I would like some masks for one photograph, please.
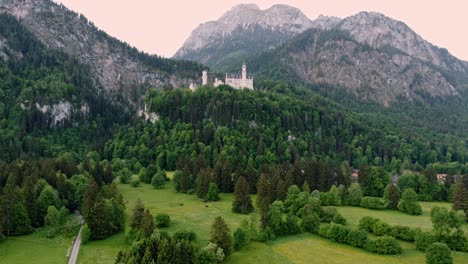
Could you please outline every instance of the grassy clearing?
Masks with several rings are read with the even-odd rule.
[[[253,243],[247,248],[235,253],[227,259],[226,263],[323,263],[328,264],[351,263],[370,263],[381,264],[406,263],[410,264],[425,263],[425,254],[416,250],[414,244],[402,242],[402,247],[405,249],[401,255],[391,256],[385,256],[369,253],[363,250],[349,246],[335,243],[314,235],[304,234],[300,235],[281,238],[267,244]],[[467,263],[468,259],[468,254],[453,253],[454,259],[454,263]]]
[[[239,226],[241,221],[249,216],[237,214],[231,212],[233,194],[220,194],[221,200],[213,203],[205,203],[194,195],[181,194],[174,191],[169,183],[164,189],[156,190],[150,185],[143,184],[139,187],[135,188],[128,185],[119,185],[119,191],[123,194],[126,205],[127,215],[131,215],[136,200],[140,198],[143,202],[146,208],[150,210],[154,216],[160,213],[166,213],[170,215],[171,219],[170,227],[161,229],[170,233],[180,230],[195,231],[201,245],[206,245],[210,236],[211,225],[217,216],[223,216],[233,232]],[[122,233],[102,241],[94,241],[89,243],[81,248],[78,263],[113,263],[119,250],[128,246],[125,242],[125,235]]]
[[[62,264],[68,262],[67,251],[71,248],[74,238],[70,238],[58,237],[51,239],[46,238],[45,230],[41,230],[33,233],[29,235],[10,237],[5,241],[0,244],[0,263],[5,264],[31,263],[40,264]]]
[[[413,243],[400,242],[403,248],[403,254],[395,256],[383,256],[374,254],[352,247],[335,243],[313,235],[302,234],[295,236],[280,238],[267,244],[254,242],[240,251],[235,253],[227,259],[225,263],[267,263],[271,264],[282,263],[351,263],[355,262],[384,264],[391,263],[425,263],[425,257],[423,253],[416,250]],[[140,187],[134,188],[129,185],[119,185],[119,190],[123,194],[127,209],[127,214],[131,214],[136,199],[140,198],[146,207],[155,215],[159,213],[168,213],[171,217],[171,226],[162,230],[172,233],[178,230],[196,231],[201,245],[205,245],[209,239],[211,224],[216,216],[223,216],[233,232],[239,225],[241,220],[247,216],[231,213],[233,194],[221,194],[221,200],[213,203],[205,203],[196,196],[176,193],[169,184],[163,190],[154,190],[151,185],[144,184]],[[357,207],[338,207],[339,211],[347,218],[350,225],[357,225],[360,218],[367,215],[377,217],[391,224],[399,224],[414,227],[420,227],[426,230],[433,228],[429,218],[430,209],[434,206],[441,206],[450,207],[449,203],[429,203],[423,202],[423,216],[410,216],[397,211],[387,210],[382,211],[366,209]],[[113,263],[116,255],[119,250],[127,247],[124,234],[122,233],[105,240],[91,242],[80,249],[79,263]],[[460,253],[454,253],[454,263],[468,263],[468,254]]]
[[[360,219],[365,216],[369,216],[373,217],[378,218],[387,223],[393,225],[401,225],[418,228],[429,231],[432,230],[432,224],[430,218],[430,212],[432,207],[439,206],[449,208],[451,207],[451,204],[446,202],[420,202],[421,206],[423,210],[423,214],[419,216],[414,216],[403,213],[399,211],[393,210],[374,210],[358,207],[347,206],[343,206],[337,207],[338,211],[347,219],[349,225],[357,226]]]

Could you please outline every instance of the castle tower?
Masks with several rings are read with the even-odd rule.
[[[247,79],[247,70],[245,62],[244,62],[242,66],[242,79],[245,80]]]
[[[207,71],[205,69],[202,73],[202,85],[207,85],[208,81]]]

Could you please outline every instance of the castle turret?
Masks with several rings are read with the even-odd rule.
[[[207,85],[208,81],[207,71],[205,69],[202,73],[202,85]]]
[[[247,70],[246,65],[247,64],[243,63],[242,68],[242,79],[245,80],[247,79]]]

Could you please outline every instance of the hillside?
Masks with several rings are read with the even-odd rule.
[[[128,107],[133,111],[141,107],[137,103],[141,101],[143,95],[149,87],[175,87],[188,86],[191,81],[200,77],[203,66],[196,63],[172,60],[146,54],[141,52],[125,43],[110,36],[97,28],[83,16],[73,12],[62,5],[57,4],[50,0],[26,0],[22,1],[12,0],[0,0],[0,11],[5,12],[14,16],[43,43],[49,48],[58,49],[76,58],[82,63],[90,66],[92,76],[112,97],[113,101],[119,102]]]
[[[324,85],[341,89],[364,102],[376,102],[388,107],[394,102],[407,101],[421,101],[426,102],[432,98],[452,98],[464,100],[468,82],[468,63],[456,58],[445,49],[437,47],[425,40],[404,23],[377,13],[362,12],[343,19],[322,16],[315,20],[310,20],[299,10],[293,7],[278,4],[266,10],[260,10],[256,5],[240,5],[227,12],[219,20],[206,23],[199,26],[176,54],[175,58],[183,58],[202,62],[219,71],[231,71],[238,68],[242,60],[246,60],[257,79],[281,79],[309,85]]]
[[[218,21],[212,21],[202,24],[195,29],[187,40],[174,56],[174,58],[191,60],[201,62],[219,71],[223,71],[227,69],[231,66],[238,65],[245,59],[254,54],[275,48],[293,37],[311,27],[324,28],[328,28],[337,23],[339,19],[331,17],[321,17],[315,21],[309,20],[299,9],[285,5],[275,5],[266,10],[260,10],[258,6],[254,4],[237,5],[227,12]]]

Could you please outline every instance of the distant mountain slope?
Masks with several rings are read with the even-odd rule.
[[[312,29],[303,33],[290,42],[275,50],[263,54],[249,61],[250,69],[257,73],[259,77],[302,81],[309,84],[324,84],[341,87],[358,98],[375,101],[387,106],[399,99],[411,100],[416,99],[422,99],[427,96],[437,97],[442,96],[446,97],[459,96],[459,92],[455,88],[444,76],[441,72],[420,60],[397,50],[391,52],[374,48],[356,41],[346,32],[335,30],[325,31]]]
[[[274,48],[309,28],[329,28],[337,23],[340,20],[336,18],[320,17],[317,21],[310,21],[299,9],[285,5],[275,5],[266,10],[261,10],[254,4],[240,5],[234,7],[223,15],[219,20],[209,22],[202,24],[194,30],[181,49],[173,56],[178,59],[184,59],[197,61],[208,65],[219,71],[225,70],[234,65],[239,65],[243,59],[245,59],[254,54]]]
[[[203,67],[196,63],[171,60],[141,53],[135,49],[97,29],[94,25],[83,16],[77,14],[49,0],[0,0],[0,11],[8,13],[20,19],[21,23],[25,26],[48,47],[60,49],[69,54],[77,57],[80,62],[90,66],[93,74],[104,89],[114,95],[118,94],[115,99],[125,104],[138,102],[148,87],[173,87],[188,86],[192,79],[198,78]]]
[[[223,15],[219,20],[200,25],[174,57],[193,60],[204,63],[219,71],[229,71],[238,68],[243,59],[249,63],[248,69],[264,79],[286,79],[312,84],[323,84],[339,87],[361,99],[375,101],[387,106],[399,99],[409,100],[422,99],[429,97],[459,97],[468,91],[468,63],[456,58],[445,49],[437,47],[425,40],[404,23],[377,13],[362,12],[344,19],[323,16],[314,21],[310,20],[299,10],[291,6],[278,5],[263,11],[254,5],[239,5]]]
[[[381,49],[390,48],[399,50],[411,56],[430,63],[437,66],[446,71],[452,71],[468,73],[467,63],[457,59],[445,49],[439,48],[425,40],[404,23],[385,16],[383,14],[372,12],[361,12],[353,16],[343,19],[337,26],[338,29],[348,32],[354,39],[360,43],[365,43],[374,48]]]

